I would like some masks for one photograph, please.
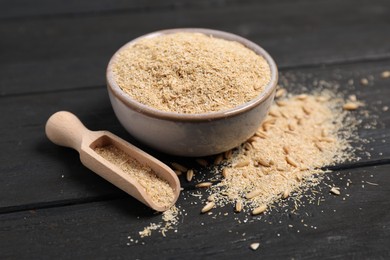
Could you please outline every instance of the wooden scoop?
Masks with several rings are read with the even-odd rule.
[[[81,161],[85,166],[116,186],[151,208],[157,211],[165,211],[176,202],[180,191],[180,183],[176,174],[168,166],[145,152],[107,131],[91,131],[86,128],[76,116],[69,112],[62,111],[54,114],[48,119],[45,129],[47,137],[55,144],[67,147],[73,148],[79,152]],[[156,204],[142,186],[133,178],[122,170],[116,165],[106,160],[93,150],[99,147],[103,147],[112,144],[143,165],[149,166],[159,178],[168,182],[174,193],[174,199],[171,205],[164,207]]]

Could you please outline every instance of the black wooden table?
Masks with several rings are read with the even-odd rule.
[[[97,1],[0,0],[0,103],[1,114],[0,143],[0,259],[118,259],[187,258],[191,259],[244,257],[248,258],[321,259],[326,258],[349,259],[390,259],[390,112],[385,109],[390,106],[390,80],[380,77],[381,71],[390,70],[390,2],[386,0],[365,1],[361,0],[316,0],[243,1],[233,0]],[[228,31],[248,38],[264,47],[276,60],[287,89],[297,92],[313,88],[316,81],[332,82],[331,86],[338,85],[340,93],[357,95],[365,104],[370,116],[359,115],[362,120],[358,130],[360,136],[371,141],[363,144],[363,151],[357,151],[362,160],[336,166],[334,172],[329,174],[326,182],[343,187],[343,196],[330,196],[325,182],[318,187],[319,205],[306,203],[294,213],[276,208],[258,220],[240,224],[230,209],[222,209],[221,215],[214,218],[199,214],[201,206],[198,199],[191,196],[192,191],[186,188],[177,203],[187,214],[180,219],[176,232],[170,230],[165,237],[157,232],[141,240],[136,234],[151,222],[159,222],[161,217],[82,166],[76,151],[56,146],[48,141],[44,133],[44,124],[50,115],[59,110],[68,110],[78,115],[89,128],[95,130],[106,129],[145,149],[124,131],[113,114],[105,87],[105,69],[110,56],[123,44],[140,35],[157,30],[178,27],[202,27]],[[174,161],[191,164],[191,160],[171,157],[148,150],[167,163]],[[259,250],[249,250],[249,244],[260,242]],[[370,81],[367,87],[359,83],[363,77]],[[130,241],[129,237],[140,241]]]

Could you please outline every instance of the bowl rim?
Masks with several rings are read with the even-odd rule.
[[[223,119],[241,114],[254,108],[266,100],[275,91],[278,80],[278,71],[276,63],[270,55],[263,48],[251,41],[240,36],[230,33],[218,30],[201,28],[177,28],[173,29],[169,29],[161,30],[149,33],[136,38],[130,41],[117,50],[113,55],[110,60],[107,67],[106,74],[107,85],[108,91],[121,101],[127,107],[140,113],[150,117],[166,120],[185,122],[200,121],[211,121]],[[141,103],[132,98],[122,90],[116,82],[112,67],[116,60],[120,52],[128,46],[134,44],[140,40],[146,38],[151,38],[168,34],[178,33],[181,32],[186,32],[201,33],[213,36],[213,37],[238,42],[242,44],[264,58],[267,62],[270,68],[271,74],[271,79],[262,92],[252,100],[229,109],[205,113],[189,114],[165,111],[148,106]]]

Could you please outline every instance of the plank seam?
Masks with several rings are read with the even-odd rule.
[[[384,56],[380,57],[376,56],[368,57],[360,59],[351,59],[343,61],[333,61],[321,63],[315,63],[286,66],[279,66],[278,68],[280,72],[283,72],[291,70],[302,69],[314,69],[318,68],[348,65],[355,64],[359,65],[360,64],[372,63],[379,62],[390,61],[390,52]],[[8,94],[0,94],[0,99],[5,98],[9,98],[26,96],[33,95],[39,95],[53,93],[60,93],[83,90],[106,88],[106,85],[92,85],[90,86],[86,86],[71,88],[51,90],[40,91],[34,92],[28,92]]]
[[[77,199],[60,201],[45,202],[41,203],[29,204],[14,206],[0,208],[0,215],[9,214],[13,213],[26,211],[31,210],[35,210],[53,208],[70,206],[84,204],[114,200],[123,199],[129,196],[126,194],[99,196],[95,197]],[[367,161],[359,163],[359,162],[326,167],[323,169],[327,170],[338,171],[343,170],[343,171],[347,170],[377,166],[386,165],[390,164],[390,159],[379,160]],[[195,185],[185,184],[181,187],[186,191],[190,191],[195,189]]]

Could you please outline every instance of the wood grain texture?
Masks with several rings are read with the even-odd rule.
[[[5,95],[47,91],[55,89],[69,89],[102,85],[105,81],[105,69],[111,55],[123,44],[136,37],[155,30],[180,27],[203,27],[224,30],[244,36],[264,47],[275,59],[280,68],[318,64],[326,64],[350,61],[390,58],[389,34],[385,33],[389,27],[390,10],[388,1],[333,1],[302,1],[299,5],[294,2],[287,1],[279,3],[258,3],[229,5],[212,8],[191,8],[163,9],[158,12],[138,12],[108,13],[104,15],[95,14],[75,16],[63,16],[47,18],[5,20],[0,23],[0,49],[4,50],[0,62],[0,95]]]
[[[191,8],[210,8],[222,6],[244,4],[248,4],[256,0],[183,0],[179,1],[171,0],[160,1],[150,0],[131,0],[127,1],[123,0],[113,0],[108,2],[103,0],[88,1],[86,0],[76,0],[60,1],[40,0],[34,1],[34,4],[27,0],[3,0],[2,4],[7,7],[0,9],[0,18],[20,18],[24,19],[27,17],[31,18],[36,17],[48,17],[70,15],[102,14],[110,12],[119,12],[160,11],[164,9]],[[262,3],[273,2],[268,0],[266,1],[262,1]]]
[[[213,209],[213,215],[201,215],[199,212],[202,206],[197,198],[191,196],[186,191],[180,198],[178,204],[181,208],[186,210],[186,215],[180,219],[176,232],[169,231],[165,237],[158,233],[152,233],[151,237],[140,239],[138,233],[151,222],[159,222],[162,218],[147,210],[140,203],[126,199],[20,212],[0,215],[0,249],[3,258],[10,259],[38,258],[45,259],[59,258],[64,259],[78,258],[97,259],[109,258],[122,259],[134,258],[143,259],[169,258],[212,259],[218,258],[233,259],[238,257],[274,259],[278,258],[311,259],[328,258],[343,259],[347,258],[362,259],[372,258],[385,259],[390,256],[388,245],[390,241],[390,204],[388,198],[390,194],[390,165],[385,165],[331,173],[328,180],[317,188],[318,193],[317,198],[321,199],[319,205],[305,202],[295,213],[291,213],[291,208],[287,207],[283,208],[277,207],[262,217],[249,217],[249,221],[240,224],[235,218],[245,220],[244,213],[234,214],[232,208]],[[329,189],[328,185],[341,187],[341,196],[335,196],[328,193]],[[256,251],[249,250],[249,244],[259,242],[261,247]],[[139,243],[130,242],[128,235]],[[351,184],[347,187],[348,179]]]
[[[116,119],[109,102],[107,93],[104,87],[99,88],[49,92],[40,94],[3,97],[0,105],[3,113],[13,117],[3,117],[3,126],[0,130],[2,138],[0,142],[5,152],[0,153],[0,161],[8,161],[0,166],[0,179],[5,187],[0,190],[0,211],[7,211],[55,204],[56,201],[66,204],[109,197],[124,196],[117,189],[83,167],[79,161],[77,153],[69,149],[56,147],[47,140],[44,133],[44,125],[51,114],[60,110],[67,110],[77,114],[89,129],[96,130],[107,130],[151,153],[158,158],[168,163],[177,160],[183,160],[157,153],[143,146],[126,133]],[[286,86],[288,90],[296,93],[314,89],[315,82],[322,80],[330,83],[329,89],[335,88],[339,84],[340,93],[357,95],[358,99],[364,101],[370,116],[357,115],[363,120],[358,130],[360,136],[371,141],[364,145],[364,151],[356,154],[362,158],[361,164],[390,161],[390,133],[388,129],[390,122],[390,113],[383,111],[383,107],[390,106],[390,97],[389,79],[383,79],[379,76],[382,71],[390,67],[390,61],[340,65],[321,68],[312,68],[288,70],[281,74],[280,84]],[[362,77],[367,77],[371,75],[375,76],[368,86],[362,86],[359,82]],[[366,128],[377,121],[375,129]],[[350,79],[355,81],[355,85],[347,85]],[[30,189],[31,185],[41,189]]]
[[[390,107],[390,79],[383,79],[379,76],[382,71],[390,70],[390,2],[386,0],[316,0],[278,1],[232,0],[100,1],[0,0],[0,146],[0,259],[182,259],[238,259],[390,259],[390,204],[388,199],[390,195],[390,114],[386,107]],[[294,203],[289,199],[283,207],[277,206],[265,214],[255,218],[251,216],[244,224],[244,214],[234,214],[232,208],[212,209],[213,215],[199,215],[203,203],[193,196],[193,183],[188,183],[181,177],[184,190],[177,204],[186,212],[180,219],[177,232],[169,231],[165,239],[159,232],[140,240],[138,233],[151,222],[158,222],[162,219],[145,206],[82,166],[76,151],[55,146],[44,135],[44,124],[50,115],[59,110],[69,110],[79,116],[89,129],[96,130],[106,129],[142,148],[168,163],[176,161],[192,167],[198,165],[192,160],[159,154],[138,143],[120,126],[110,106],[105,86],[105,71],[109,58],[121,45],[138,36],[155,30],[176,27],[202,27],[224,30],[244,36],[264,47],[275,59],[281,71],[280,84],[295,93],[314,89],[319,85],[324,85],[346,95],[355,94],[366,106],[354,112],[361,121],[358,131],[360,136],[370,142],[356,143],[365,149],[356,153],[362,160],[336,166],[316,191],[313,205],[306,201],[296,212],[291,213]],[[341,196],[330,195],[329,190],[333,185],[341,188]],[[250,243],[260,242],[260,248],[256,252],[249,249]],[[363,77],[369,80],[367,87],[359,83]],[[129,236],[140,241],[136,243],[129,241]]]

